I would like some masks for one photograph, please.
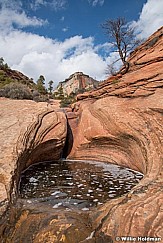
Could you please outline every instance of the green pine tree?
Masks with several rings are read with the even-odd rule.
[[[40,75],[40,76],[37,81],[37,89],[39,92],[40,93],[44,95],[48,92],[47,91],[45,87],[45,79],[43,75]]]
[[[49,85],[48,89],[50,94],[52,94],[53,87],[53,83],[54,83],[51,79],[48,84]]]

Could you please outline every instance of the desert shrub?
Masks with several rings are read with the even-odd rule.
[[[18,83],[11,83],[9,84],[4,86],[2,90],[1,88],[1,95],[4,97],[14,99],[32,99],[32,94],[29,88],[25,85]]]
[[[38,90],[34,90],[32,94],[33,100],[36,102],[47,102],[49,100],[48,95],[44,95],[40,94]]]
[[[0,89],[0,97],[4,97],[4,89]]]
[[[67,97],[62,98],[60,102],[60,106],[63,107],[68,107],[68,106],[76,101],[75,97],[76,96],[72,94]]]
[[[47,95],[42,95],[38,94],[40,95],[35,96],[37,95],[33,96],[33,100],[36,102],[45,102],[49,101],[49,99]]]
[[[11,83],[15,83],[15,80],[11,79],[13,78],[6,77],[3,70],[0,70],[0,88],[4,88],[4,86]]]
[[[37,99],[39,97],[40,93],[39,94],[38,90],[34,90],[32,94],[33,100]]]
[[[71,104],[70,100],[66,99],[62,99],[60,102],[60,107],[67,107]]]

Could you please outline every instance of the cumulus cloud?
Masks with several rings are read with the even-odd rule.
[[[26,33],[22,31],[15,30],[7,34],[0,35],[0,53],[4,58],[11,68],[19,70],[30,77],[32,77],[36,81],[40,74],[44,75],[47,81],[52,80],[55,82],[55,86],[61,81],[68,77],[71,74],[76,71],[83,71],[83,72],[99,79],[104,79],[106,64],[102,57],[99,56],[96,51],[94,45],[94,40],[92,37],[84,38],[81,36],[75,36],[65,40],[66,41],[61,42],[47,38],[32,34]],[[5,51],[9,49],[9,53]]]
[[[144,4],[143,8],[138,21],[136,23],[135,21],[131,24],[135,27],[138,34],[138,37],[142,38],[146,38],[152,34],[154,32],[160,27],[163,25],[163,0],[148,0],[146,4]]]
[[[89,3],[94,7],[98,5],[102,6],[104,4],[104,0],[88,0]]]
[[[44,21],[35,17],[30,17],[23,11],[21,1],[0,0],[1,7],[0,14],[0,21],[1,25],[0,32],[0,54],[9,65],[11,68],[19,70],[36,81],[41,74],[45,76],[47,84],[49,80],[53,80],[56,86],[58,82],[63,80],[76,71],[81,71],[99,80],[104,79],[107,66],[107,64],[114,62],[119,58],[117,53],[111,52],[112,48],[111,43],[103,43],[95,46],[95,41],[93,37],[84,38],[81,36],[74,36],[63,41],[56,40],[30,33],[25,32],[22,28],[30,25],[35,26],[40,26],[46,23]],[[146,37],[149,35],[162,25],[162,0],[157,0],[157,4],[154,5],[154,0],[148,0],[146,4],[144,5],[138,21],[133,23],[141,34]],[[105,1],[89,0],[93,7],[98,4],[102,5]],[[40,0],[36,0],[32,2],[42,5],[48,2],[52,3],[52,1]],[[115,62],[116,66],[118,66],[119,62]],[[53,1],[58,3],[63,1]],[[64,17],[60,20],[64,21]]]
[[[44,20],[36,18],[37,17],[30,17],[26,15],[24,11],[22,12],[21,13],[15,10],[9,9],[3,9],[1,10],[0,11],[0,28],[4,30],[10,30],[15,25],[20,28],[23,28],[29,26],[41,26],[47,23],[47,20],[44,21]]]
[[[18,28],[23,28],[29,26],[41,26],[48,23],[48,21],[47,20],[43,20],[35,17],[29,17],[22,8],[22,2],[18,0],[17,1],[15,0],[12,1],[8,0],[0,0],[0,29],[7,32],[14,28],[15,26]]]

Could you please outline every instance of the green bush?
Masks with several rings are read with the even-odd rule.
[[[47,95],[40,95],[36,96],[33,96],[33,100],[36,102],[45,102],[49,101],[49,99]]]
[[[29,88],[25,85],[18,83],[11,83],[6,85],[0,90],[0,94],[1,98],[2,96],[7,98],[16,99],[30,99],[31,101],[32,97],[33,99],[32,94]]]
[[[75,96],[71,95],[70,96],[62,98],[60,102],[60,106],[63,107],[68,107],[68,106],[76,101],[75,98]]]
[[[43,95],[41,94],[36,90],[35,90],[32,92],[28,86],[17,82],[13,82],[15,83],[10,83],[1,88],[0,86],[0,97],[4,97],[12,99],[18,99],[22,100],[23,99],[34,100],[36,102],[47,102],[49,99],[47,95]]]

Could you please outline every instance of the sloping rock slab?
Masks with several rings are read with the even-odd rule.
[[[67,123],[65,115],[61,112],[54,111],[51,106],[46,103],[36,103],[35,101],[0,99],[0,132],[1,136],[0,143],[0,187],[1,191],[0,195],[1,213],[6,208],[7,202],[11,200],[15,193],[21,171],[23,170],[33,163],[42,161],[59,159],[65,142],[67,131]]]

